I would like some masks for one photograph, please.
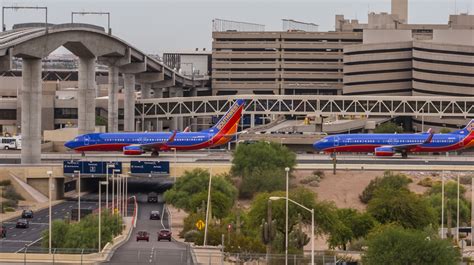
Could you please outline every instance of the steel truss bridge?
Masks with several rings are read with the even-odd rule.
[[[235,95],[229,96],[189,97],[144,99],[136,100],[136,115],[145,118],[162,118],[185,117],[212,116],[221,115],[225,113],[236,99],[246,99],[246,104],[243,113],[253,115],[314,115],[318,116],[335,115],[354,115],[395,117],[396,116],[433,117],[445,118],[449,117],[466,118],[474,118],[474,97],[437,97],[415,96],[350,96],[288,95]]]

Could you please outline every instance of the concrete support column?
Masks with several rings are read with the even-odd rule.
[[[119,67],[113,65],[109,65],[108,88],[108,132],[118,132],[118,107],[119,77]]]
[[[176,118],[171,118],[170,127],[169,125],[170,130],[178,130],[178,118],[174,117]],[[176,89],[174,88],[169,88],[169,97],[171,98],[176,97]]]
[[[158,118],[153,122],[153,126],[154,125],[156,131],[163,131],[163,121]],[[153,98],[163,98],[163,88],[153,88],[154,94]]]
[[[124,132],[131,132],[135,131],[135,74],[123,74],[124,82]]]
[[[184,122],[183,117],[178,117],[177,120],[177,130],[182,131],[184,130]],[[175,97],[183,97],[183,92],[182,88],[180,88],[176,90]]]
[[[255,127],[255,114],[250,114],[250,124],[251,128]]]
[[[141,98],[143,99],[147,99],[151,98],[151,83],[142,83],[141,86]],[[145,131],[151,131],[152,127],[152,122],[148,119],[144,119],[142,122],[142,130]]]
[[[78,87],[78,91],[77,95],[78,103],[78,133],[81,134],[91,133],[95,131],[95,109],[96,107],[95,102],[96,92],[95,69],[95,57],[89,58],[79,57]]]
[[[21,132],[22,138],[21,161],[22,164],[39,164],[41,161],[41,132],[42,90],[42,70],[41,59],[27,59],[23,59],[22,80],[21,97],[22,95],[21,106]]]
[[[191,131],[195,132],[198,131],[198,119],[193,117],[193,118],[190,119],[191,129]],[[192,97],[196,97],[197,95],[197,88],[193,88],[191,91],[191,95]]]

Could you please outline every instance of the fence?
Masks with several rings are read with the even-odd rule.
[[[222,253],[218,251],[198,251],[191,255],[189,244],[175,243],[171,243],[173,246],[163,242],[163,244],[156,245],[152,248],[128,249],[120,249],[114,252],[110,251],[99,253],[94,249],[52,249],[50,254],[47,248],[30,247],[25,249],[20,253],[2,253],[0,262],[14,262],[17,264],[30,264],[34,262],[39,262],[42,264],[97,264],[104,260],[108,260],[104,264],[118,265],[122,264],[137,265],[146,264],[150,265],[165,264],[188,265],[194,264],[211,265],[281,265],[285,264],[285,255],[281,254],[274,254],[270,255],[250,253]],[[336,256],[318,252],[315,256],[315,264],[320,265],[324,265],[347,264],[338,261]],[[289,254],[288,259],[288,265],[299,265],[310,264],[310,255],[297,255]]]

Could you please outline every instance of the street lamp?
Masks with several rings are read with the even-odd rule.
[[[101,204],[101,186],[106,184],[108,183],[104,181],[100,181],[99,184],[99,212],[98,223],[99,221],[98,228],[98,251],[101,252],[101,215],[102,211]]]
[[[286,201],[288,204],[288,200],[289,201],[297,205],[310,212],[311,214],[311,258],[311,264],[314,265],[314,232],[314,208],[312,209],[310,209],[299,203],[291,199],[287,198],[288,199]],[[274,201],[276,200],[285,199],[286,199],[285,197],[275,197],[273,196],[268,199]],[[287,211],[286,217],[288,220],[288,213]],[[288,249],[289,248],[286,248],[286,252]],[[286,261],[287,263],[287,258]]]
[[[48,179],[49,200],[49,254],[51,254],[52,242],[52,188],[53,190],[52,181],[52,176],[53,172],[51,171],[47,171]]]
[[[207,244],[207,233],[208,229],[209,213],[210,208],[211,204],[210,201],[211,197],[211,193],[212,175],[212,168],[210,168],[209,175],[208,194],[207,200],[206,217],[205,225],[204,240],[203,245],[206,246]]]
[[[285,265],[288,265],[288,209],[289,191],[289,167],[285,167],[286,177],[286,193],[285,216]]]
[[[78,178],[78,222],[80,222],[81,216],[81,175],[79,170],[75,170],[74,173],[75,174],[77,174]]]
[[[115,168],[115,164],[107,163],[106,178],[107,183],[106,186],[106,208],[108,208],[109,202],[108,196],[109,190],[109,168]]]
[[[115,207],[119,208],[118,207],[118,203],[119,203],[118,199],[119,195],[119,182],[118,173],[120,173],[120,170],[118,169],[114,169],[113,172],[113,178],[114,178],[113,182],[116,181],[116,190],[117,196],[115,204],[114,203],[114,194],[111,196],[113,197],[112,199],[113,213],[115,213]],[[114,186],[114,185],[115,184],[111,185]],[[117,178],[116,180],[114,179]]]

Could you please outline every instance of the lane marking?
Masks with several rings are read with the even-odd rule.
[[[29,247],[43,239],[43,237],[40,237],[40,238],[32,242],[27,244],[26,247],[28,247]],[[25,248],[25,247],[22,247],[22,248],[15,252],[16,253],[23,251]]]

